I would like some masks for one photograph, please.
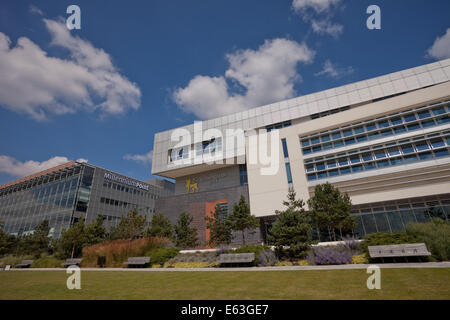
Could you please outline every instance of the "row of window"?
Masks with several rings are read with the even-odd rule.
[[[111,199],[109,198],[101,197],[100,199],[100,203],[101,203],[126,209],[137,209],[139,205],[131,203],[123,201]],[[149,207],[142,208],[148,213],[153,213],[155,212],[154,209],[153,209]]]
[[[418,154],[419,155],[413,154],[405,156],[401,156],[391,159],[386,159],[363,164],[353,165],[348,165],[343,168],[329,170],[316,173],[311,173],[307,175],[308,182],[309,181],[324,179],[328,177],[332,177],[365,171],[376,169],[380,169],[385,168],[391,166],[395,166],[403,164],[408,164],[413,162],[430,160],[434,158],[438,158],[448,156],[450,154],[448,149],[442,149],[431,152],[431,151]]]
[[[446,146],[450,146],[450,135],[443,138],[439,137],[426,140],[422,137],[418,140],[410,139],[373,147],[360,149],[345,153],[341,153],[327,157],[321,157],[309,160],[305,164],[305,169],[306,173],[314,172],[341,167],[345,167],[355,164],[373,162],[373,161],[388,158],[392,158],[391,164],[401,164],[418,160],[416,154],[418,154],[420,160],[425,160],[433,158],[432,149],[435,157],[446,156]]]
[[[36,187],[45,186],[54,181],[64,180],[73,176],[80,172],[80,167],[76,167],[71,170],[64,172],[53,174],[42,177],[36,178],[23,183],[20,183],[16,185],[2,189],[0,191],[0,198],[6,195]]]
[[[142,195],[143,196],[148,195],[150,198],[155,199],[156,199],[156,195],[151,194],[148,192],[146,192],[129,187],[122,185],[110,182],[104,181],[103,186],[103,187],[108,188],[114,190],[120,191],[141,196]]]
[[[415,112],[408,110],[401,114],[396,114],[385,117],[381,117],[377,122],[372,120],[350,126],[338,128],[321,134],[301,139],[303,154],[308,154],[327,150],[344,146],[399,134],[444,124],[450,122],[449,112],[449,107],[444,105],[427,109],[421,109]]]
[[[208,141],[204,141],[200,144],[196,144],[196,155],[199,156],[210,154],[214,154],[217,151],[222,151],[222,139],[220,138],[216,139],[214,138]]]
[[[350,106],[344,106],[344,107],[332,109],[333,110],[329,110],[318,113],[313,114],[310,116],[311,120],[312,120],[323,117],[328,116],[332,114],[333,114],[345,111],[350,109]]]
[[[287,120],[289,121],[286,121],[270,125],[266,126],[267,133],[273,130],[280,129],[282,128],[291,126],[291,120]]]

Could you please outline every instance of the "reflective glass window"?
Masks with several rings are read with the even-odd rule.
[[[392,118],[391,121],[393,125],[395,125],[402,124],[403,122],[402,118],[398,117],[396,118]]]
[[[435,148],[437,148],[445,146],[445,145],[444,141],[440,138],[435,138],[437,139],[432,139],[430,142],[432,147]]]
[[[436,125],[433,119],[428,119],[430,120],[422,121],[422,127],[425,128],[431,127]]]
[[[403,154],[413,153],[414,151],[414,149],[412,145],[410,144],[406,144],[408,145],[402,145],[401,147]]]
[[[405,122],[410,122],[416,120],[416,116],[413,114],[409,114],[404,116]]]
[[[427,110],[419,112],[418,111],[418,115],[420,119],[424,119],[430,117],[431,117],[431,115],[429,111]]]

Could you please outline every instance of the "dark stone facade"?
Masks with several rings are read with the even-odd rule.
[[[200,244],[198,248],[206,248],[206,234],[205,209],[206,203],[223,200],[227,200],[228,204],[228,213],[232,213],[233,205],[239,201],[242,194],[248,203],[249,199],[248,186],[237,186],[216,190],[177,195],[158,199],[155,204],[156,213],[161,213],[170,219],[173,224],[175,224],[179,215],[183,212],[189,213],[193,218],[192,226],[196,227],[198,232],[198,236]],[[246,234],[246,244],[260,244],[262,241],[262,234],[259,227],[255,232]],[[241,232],[235,232],[231,246],[237,246],[242,244],[242,236]]]

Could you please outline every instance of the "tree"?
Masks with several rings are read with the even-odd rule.
[[[6,254],[13,252],[13,250],[16,246],[18,241],[18,238],[3,231],[3,224],[4,223],[0,222],[0,256]]]
[[[85,227],[86,241],[85,245],[87,246],[89,245],[93,245],[102,242],[107,237],[107,233],[105,228],[103,225],[104,218],[102,215],[98,215],[95,221],[91,222],[90,224]]]
[[[63,231],[57,245],[62,256],[74,258],[80,255],[83,247],[87,243],[87,238],[85,230],[85,222],[83,218],[81,218],[74,224],[66,230]]]
[[[350,198],[347,194],[342,194],[339,189],[328,183],[318,185],[315,187],[314,196],[308,200],[309,207],[312,218],[319,228],[329,227],[331,229],[333,240],[336,241],[336,229],[351,230],[355,229],[355,222],[358,217],[351,217],[350,212],[352,204]]]
[[[210,237],[208,243],[210,246],[214,246],[227,245],[231,243],[232,237],[232,226],[230,221],[227,216],[227,214],[223,208],[218,204],[216,204],[214,212],[211,212],[213,217],[205,216],[206,223],[206,227],[210,232]]]
[[[47,252],[49,248],[50,238],[48,235],[50,231],[50,228],[48,220],[44,220],[35,228],[34,233],[30,236],[30,240],[29,245],[28,247],[30,251],[38,257],[41,253],[46,252]]]
[[[310,218],[304,208],[305,202],[300,199],[296,200],[296,192],[292,189],[290,189],[287,196],[288,201],[283,201],[283,205],[287,208],[281,211],[277,210],[275,212],[277,216],[276,220],[269,232],[268,236],[270,242],[278,248],[278,252],[280,253],[284,251],[283,246],[289,246],[288,255],[292,258],[301,257],[305,253],[309,246],[312,239]]]
[[[161,237],[165,237],[171,239],[173,239],[173,227],[169,219],[165,217],[164,217],[162,213],[158,213],[160,214],[155,214],[152,218],[150,227],[145,232],[146,236]]]
[[[239,202],[233,206],[233,212],[229,215],[229,220],[234,231],[242,231],[242,242],[244,246],[246,244],[245,237],[245,230],[251,230],[259,226],[259,219],[251,215],[249,206],[246,202],[244,196],[241,196]]]
[[[190,215],[183,211],[180,215],[174,228],[175,234],[175,243],[177,247],[186,248],[196,247],[198,245],[197,230],[195,227],[190,227],[191,222],[192,224],[193,219]]]
[[[136,208],[135,208],[128,212],[127,217],[122,217],[117,227],[111,231],[111,239],[134,239],[142,235],[144,231],[146,222],[146,217],[139,214]]]

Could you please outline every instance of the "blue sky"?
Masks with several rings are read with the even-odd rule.
[[[41,1],[35,2],[15,0],[0,2],[0,170],[0,184],[71,159],[87,159],[90,163],[143,180],[151,178],[151,153],[154,133],[211,117],[325,89],[450,57],[450,2],[417,0],[373,1],[315,0],[231,1],[169,1]],[[65,29],[66,7],[76,3],[81,9],[81,31]],[[381,30],[368,30],[366,9],[373,3],[381,8]]]

